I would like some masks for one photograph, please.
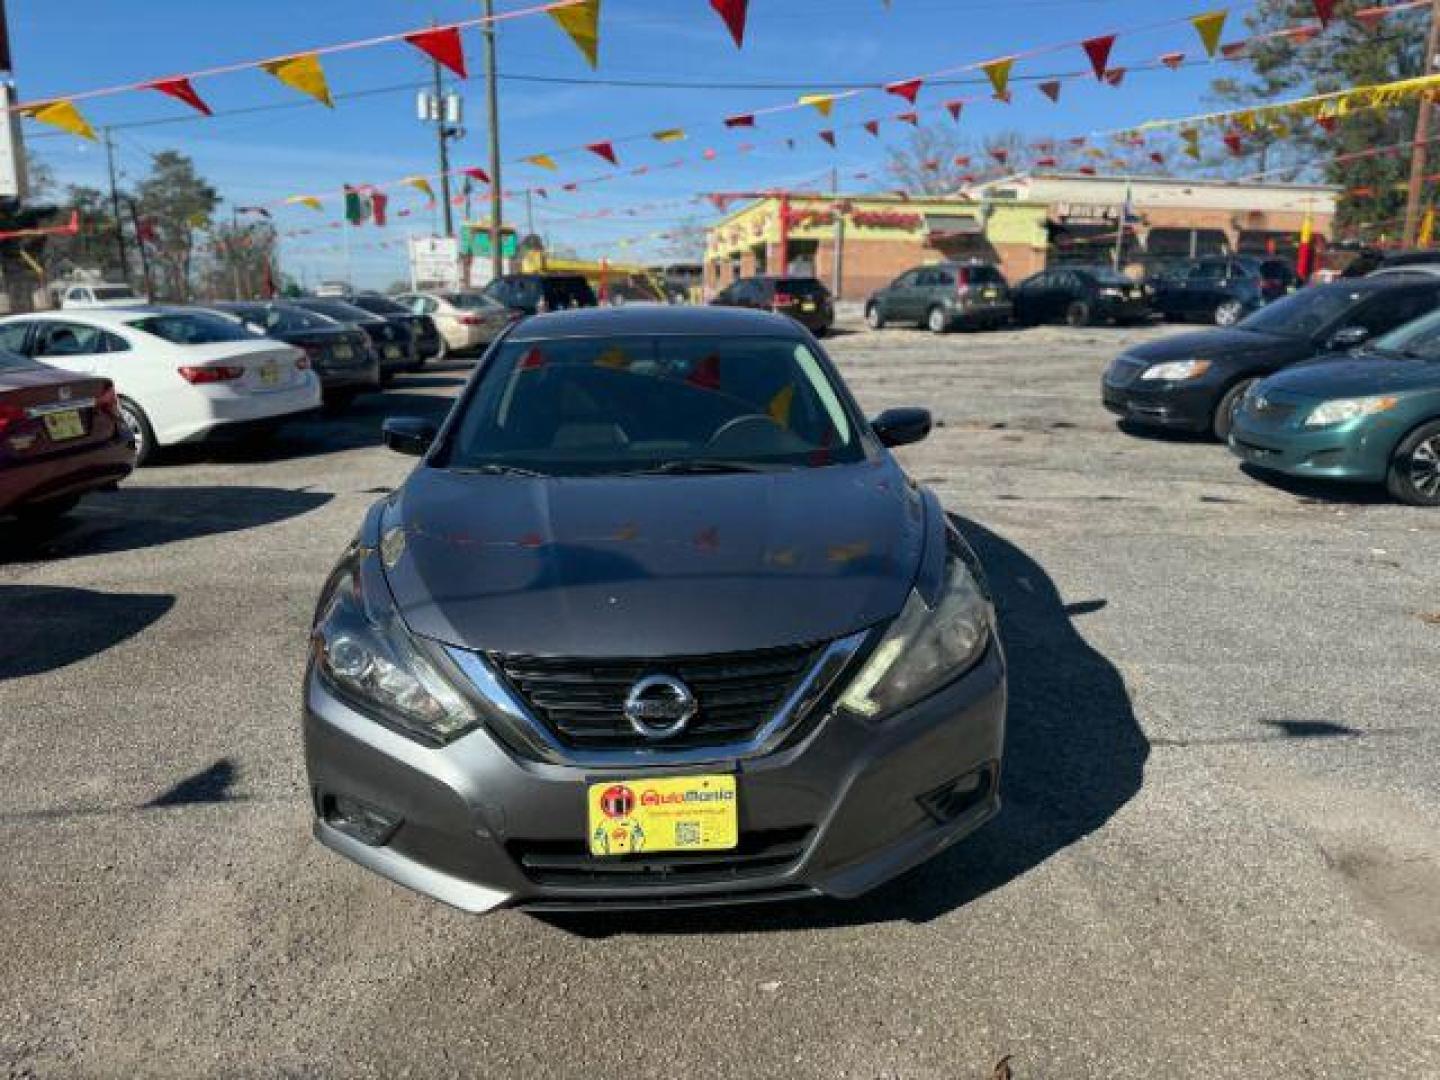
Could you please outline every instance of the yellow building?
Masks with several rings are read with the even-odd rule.
[[[847,299],[862,299],[908,268],[937,261],[979,259],[995,262],[1012,282],[1044,268],[1048,242],[1046,205],[1013,200],[987,203],[951,198],[908,198],[897,196],[786,195],[762,198],[733,211],[708,231],[705,267],[707,288],[712,294],[738,278],[756,274],[789,274],[818,277],[834,290],[837,279],[836,251],[839,255],[837,296]]]

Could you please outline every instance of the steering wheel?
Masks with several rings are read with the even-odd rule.
[[[751,428],[756,428],[756,434],[763,435],[770,434],[776,431],[784,431],[783,427],[770,416],[765,414],[744,414],[730,419],[720,426],[709,439],[707,445],[713,446],[726,437],[734,437],[736,432],[748,433]]]

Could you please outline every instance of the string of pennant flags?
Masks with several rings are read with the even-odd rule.
[[[558,156],[580,150],[604,161],[611,171],[552,184],[532,185],[524,190],[541,199],[612,181],[626,175],[637,177],[653,172],[716,160],[723,151],[707,147],[695,158],[623,167],[616,146],[644,139],[663,144],[685,142],[690,130],[674,126],[639,135],[610,138],[513,159],[512,164],[526,164],[548,173],[559,173]],[[882,89],[915,107],[925,83],[963,71],[983,71],[991,93],[944,100],[941,107],[958,123],[966,106],[988,101],[1013,102],[1011,78],[1014,60],[1067,48],[1076,42],[1041,47],[1000,59],[975,63],[884,84]],[[1228,10],[1212,11],[1150,27],[1189,22],[1199,38],[1207,59],[1237,59],[1258,42],[1280,37],[1306,42],[1321,34],[1333,17],[1333,1],[1315,0],[1316,21],[1221,45]],[[1090,66],[1038,84],[1038,90],[1052,101],[1058,101],[1063,84],[1093,76],[1109,86],[1119,87],[1128,73],[1166,68],[1176,69],[1188,61],[1185,52],[1166,52],[1153,60],[1126,68],[1109,65],[1117,33],[1079,41]],[[1243,152],[1246,135],[1261,128],[1261,118],[1279,107],[1263,106],[1173,122],[1149,122],[1143,129],[1169,124],[1177,128],[1184,154],[1198,161],[1200,130],[1222,115],[1234,117],[1233,129],[1222,136],[1233,154]],[[837,103],[870,91],[859,89],[835,94],[805,94],[793,102],[726,116],[719,122],[728,130],[757,128],[760,116],[810,109],[829,120]],[[858,129],[878,138],[882,123],[899,122],[918,126],[921,110],[917,107],[893,115],[823,128],[814,134],[829,146],[836,149],[840,131]],[[1383,18],[1429,5],[1430,0],[1413,0],[1354,13],[1371,29]],[[1329,106],[1319,105],[1316,121],[1328,127],[1355,103],[1341,94]],[[773,140],[740,143],[727,153],[746,154],[762,148],[796,148],[795,136]],[[425,177],[406,177],[367,188],[380,191],[407,186],[434,200]],[[292,196],[273,205],[302,205],[319,211],[336,192]],[[450,174],[489,184],[484,169],[464,168]],[[1393,90],[1396,100],[1425,89],[1417,87]]]

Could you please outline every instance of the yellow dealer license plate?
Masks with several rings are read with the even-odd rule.
[[[816,310],[816,302],[812,300],[802,301],[801,307],[803,311],[812,312]]]
[[[77,438],[84,435],[84,427],[79,412],[74,409],[45,414],[43,418],[45,426],[50,439],[54,441],[62,441]]]
[[[701,775],[679,778],[616,780],[590,784],[588,791],[588,841],[591,854],[598,857],[677,851],[707,851],[733,849],[738,845],[738,805],[736,777],[730,775]]]
[[[983,300],[993,300],[998,299],[998,290],[991,288],[987,288],[982,291]]]
[[[278,385],[280,378],[280,371],[278,365],[274,364],[264,364],[259,369],[260,377],[262,384],[269,386]]]

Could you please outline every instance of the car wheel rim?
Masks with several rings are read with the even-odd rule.
[[[1411,454],[1409,471],[1411,484],[1419,492],[1429,498],[1440,497],[1440,434],[1419,444]]]
[[[137,456],[143,456],[145,452],[145,438],[143,426],[138,416],[132,409],[122,406],[120,411],[122,420],[131,433],[136,446]]]
[[[1230,304],[1222,306],[1217,313],[1216,320],[1219,325],[1228,326],[1237,321],[1238,309],[1236,305]]]
[[[932,311],[930,318],[930,330],[937,332],[943,329],[943,315],[938,311]]]

